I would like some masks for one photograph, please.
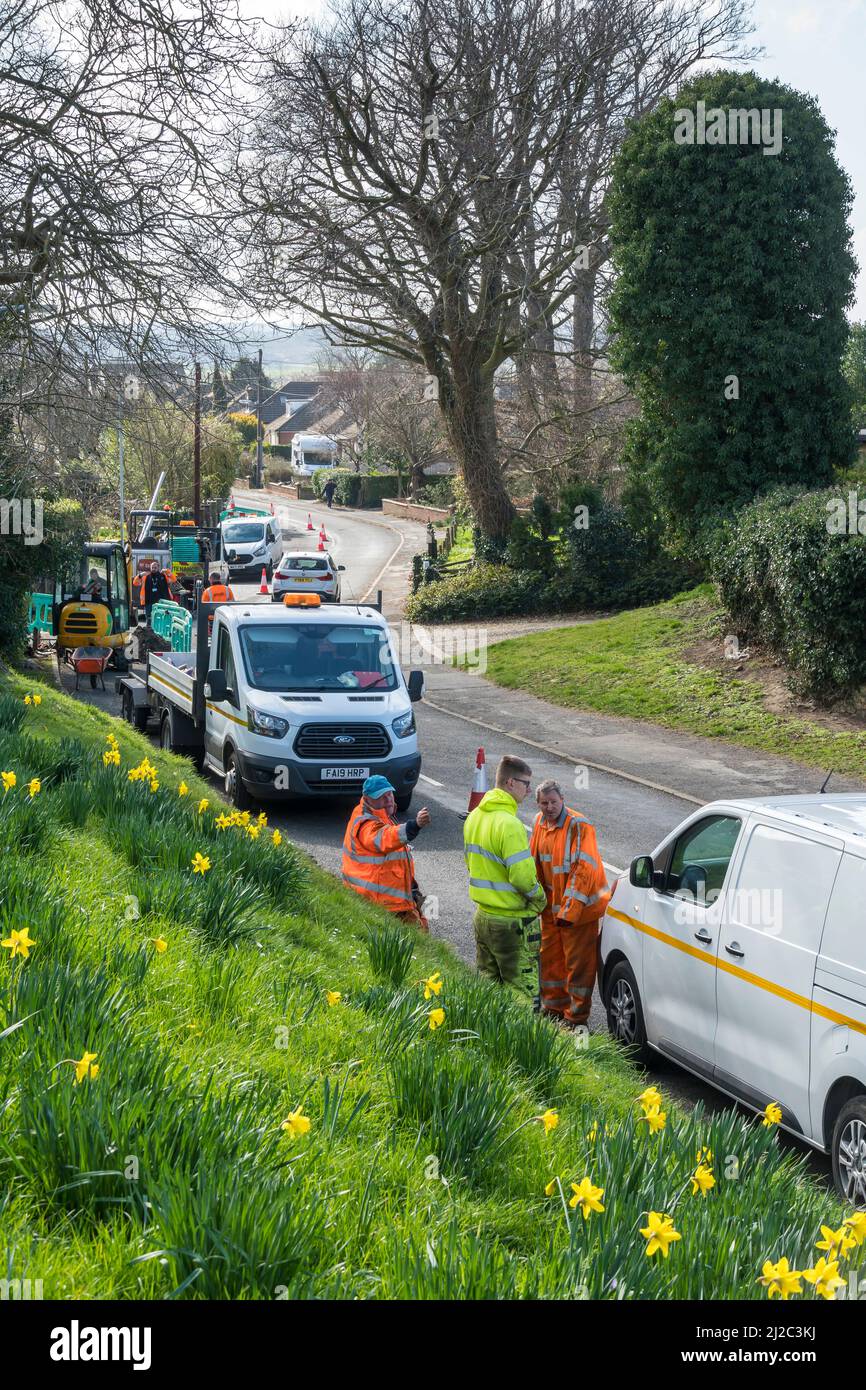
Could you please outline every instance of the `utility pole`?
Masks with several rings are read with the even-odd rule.
[[[263,443],[261,409],[262,401],[261,396],[262,362],[263,350],[260,346],[258,353],[257,398],[257,426],[256,449],[256,487],[260,489],[263,487]]]
[[[201,363],[195,362],[194,428],[194,450],[193,507],[194,519],[196,526],[200,525],[201,488]]]
[[[118,398],[118,450],[119,484],[120,534],[120,544],[122,549],[124,544],[125,510],[124,450],[125,446],[124,429],[125,401],[133,404],[139,400],[140,384],[138,377],[131,373],[126,373],[123,378]]]

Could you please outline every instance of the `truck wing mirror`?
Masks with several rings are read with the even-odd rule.
[[[629,881],[632,886],[643,888],[650,888],[653,884],[654,869],[652,857],[648,855],[643,855],[635,858],[631,861],[629,872]]]
[[[409,673],[407,685],[409,696],[411,702],[416,702],[422,698],[424,691],[424,675],[422,671],[418,670],[414,670]]]
[[[205,697],[217,702],[222,702],[227,698],[228,690],[225,673],[217,668],[207,672],[205,687]]]

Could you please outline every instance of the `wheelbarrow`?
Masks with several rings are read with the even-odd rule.
[[[77,647],[73,652],[71,658],[71,663],[75,672],[75,690],[79,690],[79,683],[82,676],[89,676],[91,688],[97,689],[97,682],[101,682],[102,689],[106,690],[104,678],[104,671],[112,655],[111,649],[91,646]]]

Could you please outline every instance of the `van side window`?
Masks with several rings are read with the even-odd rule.
[[[716,900],[721,892],[741,827],[741,820],[732,816],[714,815],[703,819],[688,827],[674,844],[663,892],[694,901],[701,905],[709,905]]]
[[[229,631],[225,625],[221,625],[219,629],[217,652],[216,667],[224,672],[229,692],[228,697],[228,702],[236,706],[238,705],[236,672]]]

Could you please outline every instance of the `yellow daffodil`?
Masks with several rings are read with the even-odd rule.
[[[232,823],[231,818],[221,813],[215,820],[215,824],[218,829],[222,831],[231,826]]]
[[[590,1143],[594,1143],[598,1135],[599,1130],[597,1121],[594,1121],[590,1129],[585,1136],[586,1141]]]
[[[651,1133],[655,1133],[659,1132],[665,1128],[666,1120],[666,1112],[660,1111],[658,1106],[647,1108],[642,1116],[640,1116],[638,1122],[646,1122]]]
[[[441,1008],[435,1008],[429,1012],[428,1017],[430,1031],[434,1031],[444,1023],[445,1019],[445,1011]]]
[[[593,1185],[589,1177],[584,1177],[579,1184],[572,1183],[571,1188],[573,1195],[569,1200],[569,1205],[572,1209],[580,1205],[584,1220],[588,1220],[591,1212],[603,1213],[605,1209],[600,1199],[604,1194],[604,1189]]]
[[[237,824],[241,825],[245,827],[250,823],[251,815],[248,811],[238,812],[238,817]]]
[[[26,706],[30,706],[32,703],[32,696],[28,693],[24,698],[24,702]]]
[[[159,788],[159,783],[157,779],[152,779],[150,782],[150,792],[155,793]]]
[[[262,828],[266,828],[268,823],[268,819],[266,813],[263,811],[259,813],[257,820],[257,824]]]
[[[802,1271],[802,1277],[812,1284],[817,1294],[826,1300],[835,1300],[835,1290],[845,1286],[845,1281],[839,1276],[838,1263],[821,1258],[813,1268]]]
[[[713,1152],[708,1146],[700,1146],[696,1155],[696,1162],[698,1166],[703,1165],[708,1166],[712,1164],[713,1158]]]
[[[769,1298],[778,1297],[783,1301],[787,1301],[791,1294],[797,1294],[802,1291],[801,1272],[790,1268],[787,1258],[783,1257],[774,1265],[769,1259],[765,1261],[762,1267],[762,1275],[758,1281],[767,1289]]]
[[[38,707],[42,702],[42,696],[38,693],[33,695],[33,704]]]
[[[710,1169],[705,1164],[698,1164],[698,1165],[691,1177],[692,1189],[692,1195],[700,1195],[705,1196],[713,1186],[715,1186],[716,1181]]]
[[[0,772],[0,777],[5,793],[16,786],[17,778],[14,771],[9,770]]]
[[[332,990],[328,990],[326,993],[327,1002],[329,1007],[333,1007],[340,1003],[342,998],[341,992]]]
[[[204,875],[211,867],[210,859],[197,851],[191,862],[194,874],[199,874]]]
[[[184,780],[178,785],[178,794],[180,797],[184,797],[189,794],[189,789]]]
[[[816,1248],[825,1251],[832,1257],[837,1259],[846,1257],[848,1252],[858,1244],[855,1238],[844,1225],[835,1231],[831,1227],[824,1225],[820,1226],[823,1239],[816,1242]]]
[[[118,749],[111,748],[103,753],[102,759],[104,766],[120,766],[120,754]]]
[[[645,1253],[650,1258],[660,1250],[664,1258],[668,1256],[670,1244],[681,1239],[681,1235],[674,1229],[672,1219],[668,1216],[651,1210],[648,1214],[648,1225],[640,1231],[647,1242]]]
[[[41,782],[39,778],[35,777],[28,782],[28,791],[31,799],[35,798],[41,791]]]
[[[547,1197],[551,1197],[555,1195],[558,1189],[558,1184],[559,1180],[558,1177],[553,1177],[546,1185],[544,1190]]]
[[[274,847],[279,847],[282,842],[282,835],[278,829],[274,829],[271,837]]]
[[[29,929],[25,926],[21,931],[11,930],[10,937],[0,942],[0,946],[11,950],[10,959],[14,959],[17,954],[23,958],[27,959],[31,948],[36,945],[36,941],[29,936]]]
[[[75,1063],[75,1071],[74,1084],[78,1084],[86,1079],[95,1080],[99,1070],[99,1065],[95,1064],[95,1059],[98,1054],[89,1052],[85,1050],[83,1056],[79,1061]]]
[[[782,1112],[780,1106],[775,1102],[769,1102],[763,1113],[762,1126],[769,1128],[780,1124],[782,1117]]]
[[[854,1240],[855,1244],[859,1246],[866,1240],[866,1213],[862,1212],[855,1212],[843,1221],[843,1226],[847,1229]]]
[[[545,1135],[547,1135],[559,1125],[560,1119],[557,1111],[553,1109],[548,1109],[544,1114],[539,1117],[544,1129]]]
[[[281,1129],[286,1132],[292,1140],[309,1132],[311,1128],[311,1120],[302,1113],[302,1107],[299,1107],[288,1115],[287,1119],[281,1123]]]
[[[662,1098],[661,1094],[655,1086],[650,1086],[639,1095],[637,1099],[645,1111],[649,1109],[660,1109],[662,1104]]]
[[[198,803],[197,812],[200,816],[208,809],[209,801],[207,798],[201,798]]]
[[[245,827],[245,831],[251,839],[257,839],[261,830],[257,824],[250,824]]]
[[[168,943],[161,936],[153,939],[153,943],[158,954],[164,953],[167,949]]]
[[[30,706],[39,706],[42,701],[41,695],[34,693],[29,693],[24,698],[25,705]]]
[[[421,982],[424,986],[423,995],[424,999],[428,1000],[434,995],[438,997],[443,987],[443,981],[440,972],[435,972],[431,976]]]

